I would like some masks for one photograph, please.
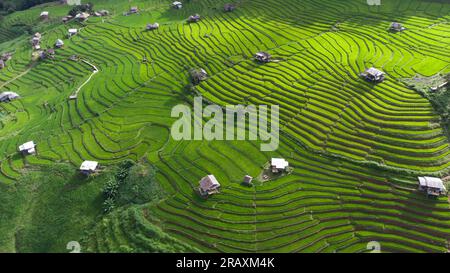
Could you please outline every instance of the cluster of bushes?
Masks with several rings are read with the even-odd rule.
[[[24,34],[29,35],[30,35],[36,32],[35,30],[34,32],[33,26],[29,25],[21,24],[17,24],[9,27],[8,30],[19,36]]]
[[[440,123],[446,134],[449,139],[450,137],[450,85],[448,84],[444,87],[437,90],[433,90],[433,88],[437,88],[440,83],[446,82],[450,82],[450,72],[449,74],[443,75],[440,74],[429,77],[417,77],[410,79],[403,79],[403,81],[408,87],[413,89],[417,91],[424,97],[428,99],[432,105],[435,111],[440,117]]]
[[[151,165],[135,164],[133,161],[127,160],[120,163],[114,174],[106,183],[103,190],[103,194],[105,199],[103,205],[105,213],[109,213],[117,207],[119,207],[130,204],[144,204],[162,198],[164,195],[163,191],[156,180],[157,168]]]
[[[68,14],[75,17],[78,13],[85,12],[89,13],[93,12],[93,4],[91,3],[86,3],[88,4],[83,4],[74,6],[69,12]]]
[[[445,131],[448,137],[450,137],[450,86],[448,83],[447,86],[438,91],[430,92],[425,92],[424,96],[425,95],[429,100],[433,106],[436,112],[440,115],[441,119],[441,124]],[[450,82],[450,74],[443,76],[447,82]]]
[[[119,193],[119,188],[120,184],[122,184],[129,173],[130,169],[135,163],[129,160],[126,160],[119,165],[115,175],[108,180],[105,185],[103,191],[105,198],[103,205],[105,214],[111,211],[115,208],[116,199]]]
[[[55,0],[0,0],[0,14],[8,14],[13,12],[27,9],[37,5],[49,2],[53,2]]]

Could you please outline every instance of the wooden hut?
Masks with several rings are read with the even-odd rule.
[[[396,32],[400,32],[406,29],[401,23],[396,22],[392,22],[390,26],[390,30]]]
[[[243,179],[243,184],[246,185],[251,186],[252,184],[253,177],[249,175],[245,175]]]
[[[49,18],[49,12],[47,11],[43,11],[42,13],[41,11],[40,18],[40,19],[44,20]]]
[[[231,3],[228,3],[224,5],[224,11],[226,12],[230,12],[234,11],[236,7],[235,5]]]
[[[418,177],[419,189],[421,191],[426,192],[428,196],[439,197],[437,196],[443,195],[446,193],[446,189],[444,185],[442,180],[440,178],[432,177],[428,177],[424,176],[426,177]]]
[[[134,14],[139,12],[139,10],[137,6],[133,6],[135,7],[131,7],[129,11],[130,14]]]
[[[208,175],[204,177],[199,181],[199,187],[198,189],[201,196],[207,197],[213,194],[219,193],[220,184],[217,180],[214,175]]]
[[[33,141],[29,141],[19,146],[19,151],[24,155],[28,155],[37,153],[35,148],[36,146],[34,142]]]
[[[277,173],[281,172],[286,171],[289,165],[288,161],[282,158],[272,158],[270,164],[270,168],[271,166],[272,173]]]
[[[38,32],[34,34],[31,40],[31,43],[33,47],[35,47],[40,44],[40,43],[42,36],[39,32]]]
[[[178,1],[176,1],[172,3],[172,7],[176,9],[181,9],[182,7],[182,3]]]
[[[98,167],[98,162],[94,161],[85,161],[81,164],[80,168],[80,172],[85,175],[89,175],[95,173]]]
[[[17,93],[8,91],[0,93],[0,102],[9,102],[20,97]]]
[[[265,63],[270,62],[271,58],[271,55],[269,53],[265,52],[257,52],[254,57],[257,61]]]
[[[12,57],[12,53],[8,53],[10,52],[6,53],[3,53],[0,57],[0,59],[6,62],[7,61],[11,59]]]
[[[375,68],[371,67],[371,68],[366,69],[364,73],[360,74],[367,80],[373,82],[380,82],[384,81],[385,77],[385,73]]]
[[[55,43],[55,47],[60,48],[64,46],[64,44],[63,40],[59,39],[57,39],[57,41]]]
[[[190,23],[195,23],[201,20],[201,16],[198,14],[194,14],[196,15],[192,15],[188,17],[187,21]]]
[[[78,31],[77,29],[69,29],[68,32],[68,37],[70,37],[75,35],[79,32]]]
[[[148,25],[147,23],[146,29],[149,30],[154,30],[159,28],[159,23],[152,23],[154,24],[149,23]]]
[[[193,84],[197,84],[201,82],[202,81],[206,80],[208,76],[207,72],[202,68],[198,69],[193,69],[190,71],[191,79]]]

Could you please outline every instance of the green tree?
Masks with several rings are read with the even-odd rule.
[[[115,201],[113,197],[109,197],[104,201],[103,205],[103,209],[104,213],[108,213],[114,210],[115,206]]]
[[[128,176],[119,187],[119,192],[117,200],[119,205],[134,204],[142,204],[161,199],[165,195],[163,190],[159,184],[156,178],[157,168],[151,165],[144,165],[138,164],[131,168]]]
[[[106,183],[104,187],[103,192],[106,198],[113,198],[117,195],[118,191],[119,185],[118,181],[114,178],[110,178]]]

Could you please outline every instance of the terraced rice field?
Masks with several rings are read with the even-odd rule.
[[[8,104],[0,104],[1,111],[8,114],[1,119],[0,140],[0,183],[6,187],[14,185],[25,170],[62,162],[70,162],[75,170],[83,160],[96,160],[106,166],[128,159],[149,161],[157,166],[159,182],[169,195],[161,202],[118,209],[90,228],[92,232],[82,246],[89,251],[109,252],[122,251],[125,245],[137,251],[148,251],[152,244],[150,226],[156,225],[181,242],[191,245],[196,251],[219,252],[366,252],[368,241],[379,241],[384,252],[448,252],[450,236],[450,212],[447,196],[432,201],[416,190],[417,174],[446,175],[450,164],[450,152],[448,140],[430,103],[415,91],[407,88],[399,79],[450,72],[450,5],[442,1],[382,0],[382,6],[370,6],[363,0],[306,0],[240,0],[236,11],[229,13],[222,12],[225,1],[199,0],[186,3],[181,10],[169,9],[170,0],[132,1],[141,10],[139,14],[123,17],[122,12],[129,9],[129,1],[93,1],[96,9],[106,8],[113,13],[107,19],[91,18],[85,23],[60,24],[59,20],[70,8],[58,5],[46,7],[54,17],[48,22],[39,23],[43,37],[42,47],[52,47],[56,39],[64,37],[65,47],[58,50],[54,60],[47,60],[30,67],[31,50],[28,36],[15,36],[7,31],[11,23],[34,19],[44,8],[38,7],[8,16],[0,33],[0,52],[14,47],[15,56],[0,73],[0,91],[18,91],[23,98]],[[185,90],[189,82],[188,70],[193,67],[203,67],[210,77],[195,88],[208,101],[221,105],[232,104],[280,104],[281,133],[280,148],[274,152],[261,152],[256,141],[174,141],[170,135],[170,126],[176,119],[169,117],[172,107],[181,103],[191,104],[193,95]],[[272,156],[285,157],[294,169],[294,173],[279,179],[244,188],[240,183],[244,175],[258,176],[262,167]],[[193,191],[201,177],[213,172],[222,185],[221,193],[206,200],[199,198]],[[360,79],[359,73],[372,66],[382,69],[388,75],[385,82],[375,85]],[[38,155],[24,158],[16,152],[18,145],[30,140],[37,142]],[[76,100],[67,99],[91,75],[92,69],[87,63],[68,60],[71,55],[77,55],[100,69],[81,89]],[[261,50],[266,51],[281,61],[264,64],[254,63],[253,54]],[[386,31],[392,21],[402,22],[408,29],[400,34]],[[185,19],[194,12],[202,15],[202,21],[187,25]],[[159,21],[160,29],[145,32],[145,24]],[[67,40],[68,28],[79,28],[79,34]]]

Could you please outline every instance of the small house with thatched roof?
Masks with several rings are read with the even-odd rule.
[[[385,77],[385,73],[375,68],[372,67],[367,69],[366,70],[365,72],[361,74],[366,80],[373,82],[380,82],[384,81]]]
[[[0,57],[0,59],[6,62],[7,61],[11,59],[12,57],[12,53],[8,53],[10,52],[6,53],[3,53]]]
[[[150,31],[150,30],[154,30],[159,28],[159,23],[156,23],[156,22],[152,24],[151,23],[147,24],[146,29]]]
[[[208,76],[207,72],[202,68],[198,69],[193,69],[190,71],[191,79],[193,84],[197,84],[201,82],[202,81],[206,80]]]
[[[97,170],[98,166],[98,162],[94,161],[85,161],[81,164],[80,168],[80,172],[85,175],[89,175],[93,173]]]
[[[257,52],[254,57],[257,61],[265,63],[270,62],[271,58],[271,55],[269,53],[265,52]]]
[[[20,97],[17,93],[8,91],[0,93],[0,102],[9,102]]]
[[[64,46],[64,44],[63,40],[59,39],[57,39],[55,43],[55,47],[60,48]]]
[[[33,37],[31,41],[32,45],[36,45],[40,43],[40,38],[34,37]]]
[[[400,23],[396,22],[392,22],[390,26],[390,30],[396,32],[400,32],[405,30],[406,28]]]
[[[130,14],[134,14],[139,12],[139,10],[137,6],[133,6],[135,7],[131,7],[129,11]]]
[[[418,177],[419,186],[419,190],[422,191],[426,192],[428,196],[432,196],[437,197],[446,193],[446,189],[444,185],[442,180],[440,178],[432,177]]]
[[[35,150],[36,145],[33,141],[29,141],[19,146],[19,151],[24,155],[28,155],[35,154],[36,152],[36,148]]]
[[[243,184],[246,185],[251,186],[252,184],[253,177],[249,175],[245,175],[243,179]]]
[[[181,9],[182,7],[182,3],[178,1],[176,1],[172,3],[172,7],[176,9]]]
[[[31,40],[31,43],[34,47],[40,43],[42,36],[39,32],[38,32],[34,34]]]
[[[236,7],[235,5],[231,3],[228,3],[224,5],[224,11],[226,12],[230,12],[234,11]]]
[[[48,19],[49,17],[49,12],[47,11],[43,11],[42,13],[41,11],[40,18],[41,19]]]
[[[70,37],[76,35],[78,32],[78,30],[73,28],[74,29],[69,29],[68,32],[68,37]]]
[[[194,14],[196,15],[192,15],[188,17],[187,21],[190,23],[195,23],[201,20],[201,16],[198,14]]]
[[[219,193],[220,184],[217,180],[214,175],[207,175],[200,180],[198,189],[201,196],[207,197],[213,194],[218,193]]]

